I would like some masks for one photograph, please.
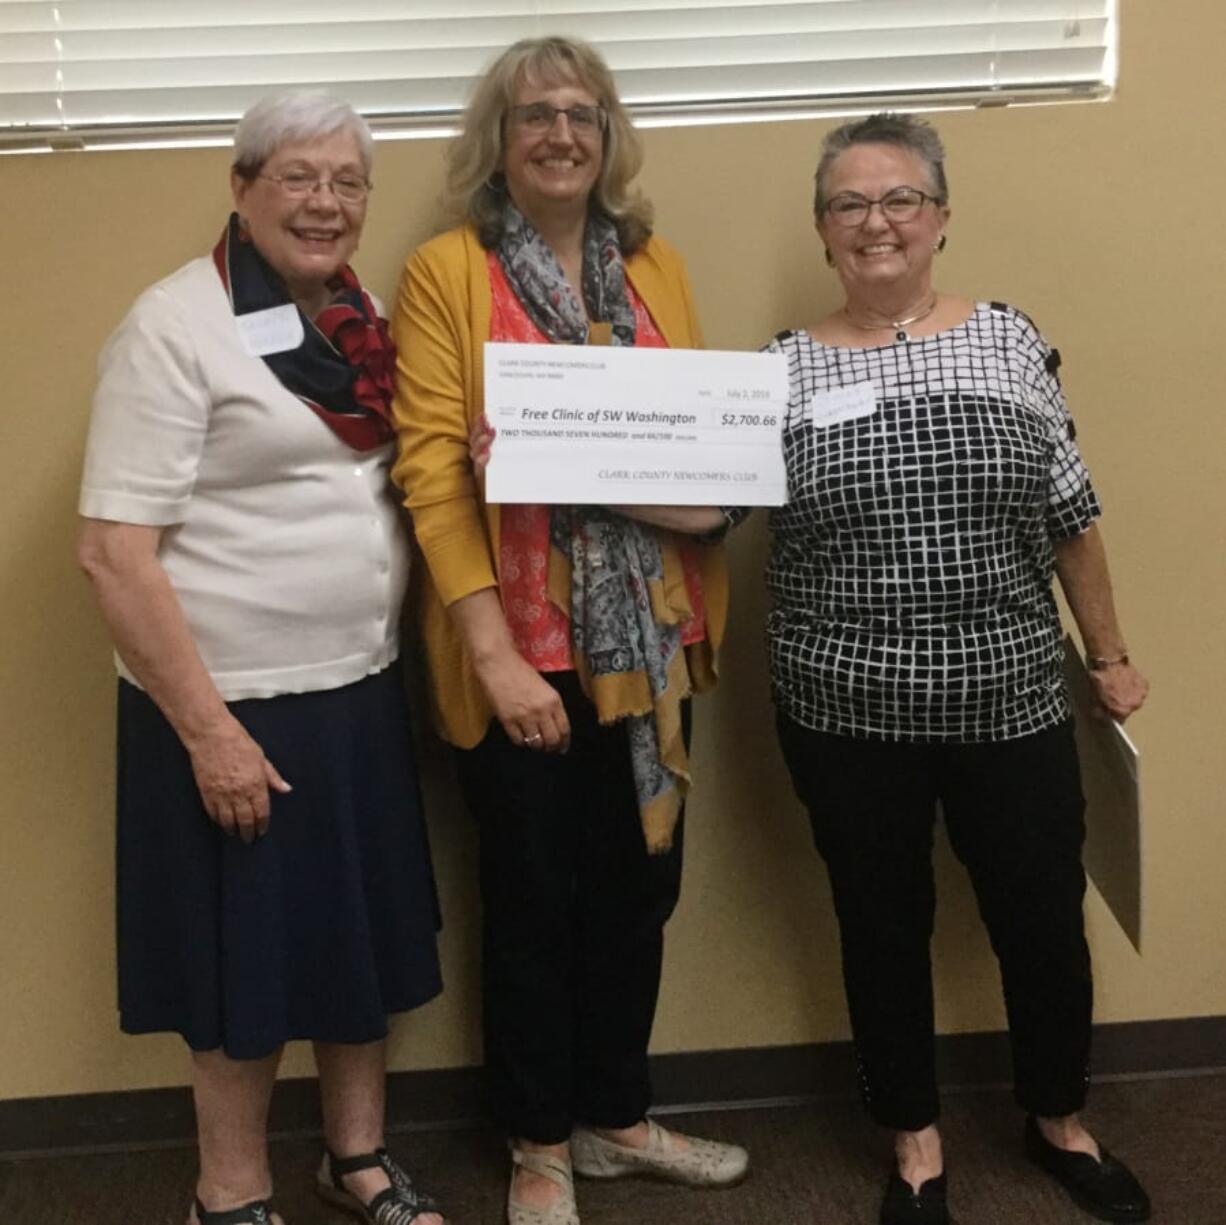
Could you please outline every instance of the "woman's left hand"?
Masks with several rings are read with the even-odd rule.
[[[482,474],[487,467],[491,456],[491,450],[496,431],[483,412],[471,429],[469,436],[469,445],[470,457],[475,473]]]
[[[1148,694],[1149,684],[1143,675],[1129,663],[1115,663],[1089,673],[1100,707],[1107,716],[1121,723],[1142,706]]]

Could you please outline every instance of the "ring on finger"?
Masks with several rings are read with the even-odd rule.
[[[523,743],[526,745],[534,745],[541,742],[543,738],[541,733],[537,732],[524,736]]]

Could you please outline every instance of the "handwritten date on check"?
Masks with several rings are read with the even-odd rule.
[[[787,361],[781,354],[588,346],[502,344],[486,343],[484,360],[486,413],[497,432],[486,476],[486,499],[498,503],[632,504],[775,506],[787,501],[781,435],[787,404]]]

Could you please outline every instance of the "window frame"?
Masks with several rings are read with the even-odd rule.
[[[881,110],[934,111],[1062,102],[1105,101],[1113,97],[1118,73],[1119,0],[928,0],[936,14],[942,2],[965,7],[981,3],[984,14],[999,13],[1010,3],[1070,11],[1065,25],[1080,28],[1081,13],[1105,22],[1106,35],[1101,44],[1103,70],[1095,79],[1041,80],[989,84],[966,82],[926,88],[897,87],[835,91],[757,93],[753,96],[636,98],[633,89],[625,89],[623,100],[636,125],[643,128],[808,119],[868,113]],[[231,141],[238,115],[185,120],[18,124],[6,119],[3,73],[8,65],[0,58],[0,154],[227,146]],[[454,106],[409,111],[362,109],[377,140],[439,138],[457,132],[464,102],[458,95]],[[26,10],[42,8],[58,11],[65,5],[0,0],[0,31],[4,28],[5,7]],[[523,6],[522,17],[538,33],[543,21],[540,4]],[[867,12],[893,0],[823,0],[846,9],[859,2]],[[619,78],[633,79],[635,71],[619,69],[615,52],[598,44]],[[304,87],[330,89],[345,97],[345,86],[304,80]],[[250,86],[250,101],[272,90],[268,86]],[[782,7],[739,1],[746,11]],[[681,0],[680,11],[701,12],[691,0]],[[795,3],[795,9],[821,10],[822,4]],[[639,0],[604,0],[604,4],[635,4]],[[149,7],[174,0],[137,0]],[[105,4],[108,0],[76,0],[76,4]],[[63,91],[58,98],[60,113],[64,113],[63,99],[72,91]],[[718,0],[725,12],[738,0]],[[562,8],[567,0],[554,0],[547,7]],[[930,21],[922,30],[947,28]],[[752,40],[757,31],[737,36]],[[769,60],[747,66],[757,70]],[[1008,28],[997,20],[992,29]],[[633,8],[623,13],[632,22]],[[1042,19],[1054,24],[1060,17]],[[456,82],[476,79],[453,77]]]

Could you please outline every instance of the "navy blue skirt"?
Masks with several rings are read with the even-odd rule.
[[[118,690],[117,916],[120,1023],[125,1033],[178,1032],[194,1051],[221,1049],[236,1060],[264,1057],[290,1038],[361,1044],[387,1035],[387,1015],[425,1003],[442,989],[436,946],[439,915],[408,720],[398,665],[340,689],[232,702],[228,706],[294,790],[286,796],[272,793],[270,831],[251,845],[222,833],[203,810],[187,752],[148,695],[122,680]]]

